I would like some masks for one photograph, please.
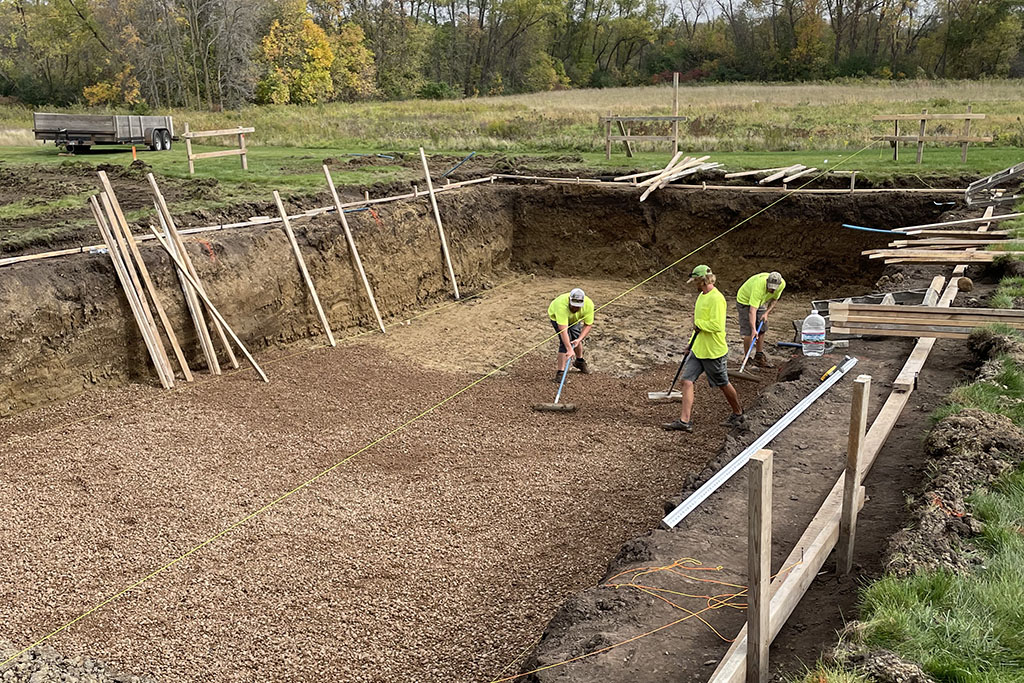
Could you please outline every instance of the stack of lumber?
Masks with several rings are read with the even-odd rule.
[[[1011,309],[963,308],[940,308],[929,306],[885,305],[838,303],[830,305],[830,318],[833,333],[928,338],[967,339],[972,329],[993,324],[1003,324],[1018,330],[1024,330],[1024,311]]]
[[[615,181],[633,180],[637,188],[645,188],[640,198],[642,203],[650,194],[674,181],[686,176],[699,172],[719,168],[721,164],[708,161],[709,155],[696,158],[685,156],[680,152],[674,155],[668,164],[663,170],[646,172],[616,177]],[[645,177],[643,181],[638,180]]]
[[[898,239],[888,244],[888,248],[868,250],[861,253],[872,259],[885,259],[885,264],[906,263],[950,263],[954,264],[991,262],[1002,255],[1021,255],[1021,251],[988,250],[990,246],[1008,243],[1013,237],[1010,231],[1001,230],[989,231],[988,227],[992,222],[1017,217],[1022,214],[1008,214],[1001,216],[992,216],[988,210],[983,217],[896,228],[892,231],[902,233],[912,239]],[[978,225],[977,229],[958,229],[958,226],[969,226]]]
[[[790,166],[744,171],[725,174],[724,177],[728,179],[766,174],[765,177],[760,179],[757,183],[762,185],[780,180],[785,184],[819,170],[815,167],[808,167],[802,164],[795,164]]]

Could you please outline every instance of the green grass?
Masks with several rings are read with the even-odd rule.
[[[789,679],[796,683],[870,683],[870,679],[860,675],[835,666],[819,663],[815,668],[808,671],[803,675]]]
[[[9,220],[20,219],[54,211],[58,209],[82,206],[93,192],[86,192],[73,195],[70,195],[53,200],[41,201],[37,199],[27,199],[12,203],[0,205],[0,220]]]
[[[181,124],[188,120],[193,130],[224,128],[242,124],[256,127],[251,144],[316,148],[430,149],[511,152],[600,152],[604,143],[596,118],[611,112],[624,115],[671,114],[672,93],[669,85],[633,88],[588,89],[459,100],[344,103],[309,106],[253,106],[219,113],[177,110],[167,111]],[[690,119],[681,126],[682,144],[690,150],[728,151],[857,150],[870,136],[891,132],[892,124],[872,122],[872,114],[915,113],[927,108],[931,113],[962,113],[968,103],[989,118],[972,126],[975,133],[995,135],[997,146],[1024,147],[1024,127],[1018,116],[1024,96],[1024,80],[965,81],[850,81],[822,83],[753,83],[690,85],[680,89],[680,113]],[[0,140],[19,138],[4,130],[31,128],[31,110],[24,107],[0,106]],[[962,132],[960,122],[933,122],[927,130],[936,133]]]
[[[933,419],[937,421],[966,409],[975,409],[1005,415],[1024,428],[1024,369],[1007,354],[995,359],[1000,366],[1000,370],[991,380],[975,382],[955,388],[944,403],[933,414]],[[1002,333],[1013,334],[1012,330],[1004,326],[991,326]]]
[[[1024,493],[1024,469],[1001,478],[989,493],[974,494],[969,502],[976,516],[984,525],[984,532],[975,545],[985,561],[981,568],[965,574],[942,572],[919,572],[907,578],[884,577],[867,588],[862,595],[862,617],[866,625],[866,644],[870,647],[886,648],[921,664],[925,671],[940,681],[1003,682],[1024,680]]]

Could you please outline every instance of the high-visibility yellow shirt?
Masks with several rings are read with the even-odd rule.
[[[578,311],[574,313],[570,311],[569,299],[570,293],[567,292],[555,298],[550,304],[548,310],[549,319],[554,321],[560,325],[570,326],[582,320],[587,325],[592,325],[594,322],[594,303],[590,298],[585,296],[582,308]]]
[[[695,357],[701,359],[713,359],[720,358],[728,353],[725,330],[727,307],[726,301],[719,289],[715,288],[707,293],[701,293],[696,300],[694,318],[695,327],[700,330],[693,343],[691,349]]]
[[[739,304],[747,306],[753,306],[759,308],[766,306],[769,301],[779,299],[786,285],[784,278],[774,292],[768,292],[766,284],[770,273],[764,272],[754,275],[747,279],[737,292],[736,299]]]

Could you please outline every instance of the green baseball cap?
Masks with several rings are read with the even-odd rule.
[[[711,268],[706,265],[698,265],[691,271],[690,278],[686,281],[689,283],[698,278],[702,278],[712,273]]]

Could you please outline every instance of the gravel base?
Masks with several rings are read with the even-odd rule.
[[[156,679],[122,673],[112,666],[88,657],[78,657],[66,658],[54,649],[45,645],[28,651],[19,656],[12,664],[5,668],[0,678],[5,683],[150,683]],[[5,660],[20,651],[6,641],[0,641],[0,660]]]
[[[645,392],[667,384],[676,368],[666,365],[632,378],[571,374],[565,397],[581,406],[575,415],[531,412],[531,405],[553,397],[551,354],[535,354],[344,465],[60,634],[50,643],[72,658],[88,655],[161,680],[485,681],[512,670],[565,597],[598,581],[622,543],[657,524],[664,495],[672,494],[717,451],[726,431],[716,425],[727,411],[721,397],[698,385],[700,428],[682,447],[659,428],[677,408],[646,402]],[[0,604],[5,605],[0,636],[23,647],[441,400],[473,378],[465,373],[427,369],[365,337],[358,345],[319,350],[273,365],[269,386],[244,373],[170,392],[138,387],[101,392],[0,423]]]

